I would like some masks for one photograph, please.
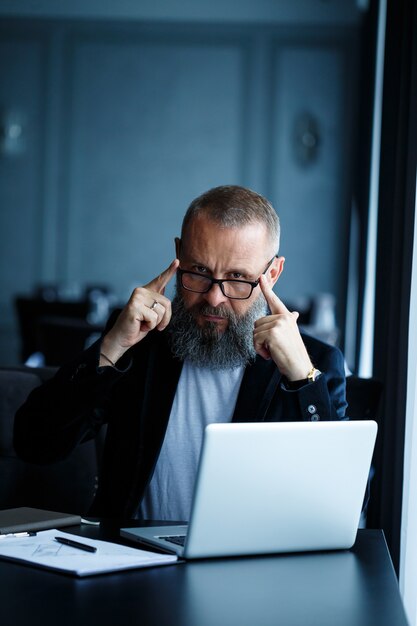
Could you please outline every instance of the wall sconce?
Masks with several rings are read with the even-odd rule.
[[[6,111],[3,109],[0,113],[0,155],[5,156],[13,156],[21,154],[25,151],[26,147],[24,128],[25,124],[24,117],[22,113],[15,111]]]
[[[295,118],[293,133],[294,152],[296,160],[302,167],[311,166],[317,160],[319,153],[319,149],[321,142],[320,128],[318,119],[312,114],[307,112],[302,112]]]

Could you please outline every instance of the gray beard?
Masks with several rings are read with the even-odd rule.
[[[255,360],[256,354],[253,344],[253,331],[255,321],[268,313],[267,304],[262,294],[257,298],[249,309],[244,315],[240,316],[229,309],[221,306],[217,307],[212,307],[207,304],[196,305],[189,310],[185,308],[183,299],[177,287],[175,296],[172,302],[172,316],[168,331],[170,345],[173,355],[182,361],[187,360],[197,366],[216,370],[244,366]],[[225,331],[220,334],[215,323],[208,322],[204,327],[199,327],[192,312],[207,314],[221,315],[228,319],[228,325]]]

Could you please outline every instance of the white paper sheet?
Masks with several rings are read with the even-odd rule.
[[[35,536],[21,538],[13,537],[4,538],[0,543],[0,557],[15,561],[23,561],[44,568],[62,571],[78,576],[85,576],[114,571],[147,567],[174,563],[178,560],[176,555],[164,555],[103,541],[66,533],[54,529],[40,532]],[[58,543],[54,538],[59,536],[68,538],[97,548],[96,552],[92,553]]]

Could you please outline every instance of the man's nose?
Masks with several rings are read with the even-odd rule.
[[[227,301],[228,299],[223,293],[221,289],[219,284],[214,283],[209,291],[204,294],[204,298],[209,305],[213,307],[216,307],[223,303]]]

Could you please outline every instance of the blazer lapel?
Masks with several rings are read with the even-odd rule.
[[[145,396],[143,400],[143,413],[153,418],[142,421],[145,427],[144,432],[157,437],[163,437],[165,432],[183,364],[178,360],[173,358],[165,338],[161,336],[154,349],[150,351],[147,374],[147,382],[145,388]]]
[[[139,431],[137,455],[137,461],[132,482],[132,487],[127,507],[128,515],[136,510],[137,504],[141,498],[154,468],[163,441],[182,367],[182,363],[172,356],[162,332],[149,351],[147,358],[146,378],[139,420]]]
[[[266,414],[273,395],[281,378],[281,374],[273,361],[267,361],[258,355],[255,361],[246,367],[242,381],[233,417],[232,422],[258,422],[265,421]]]

